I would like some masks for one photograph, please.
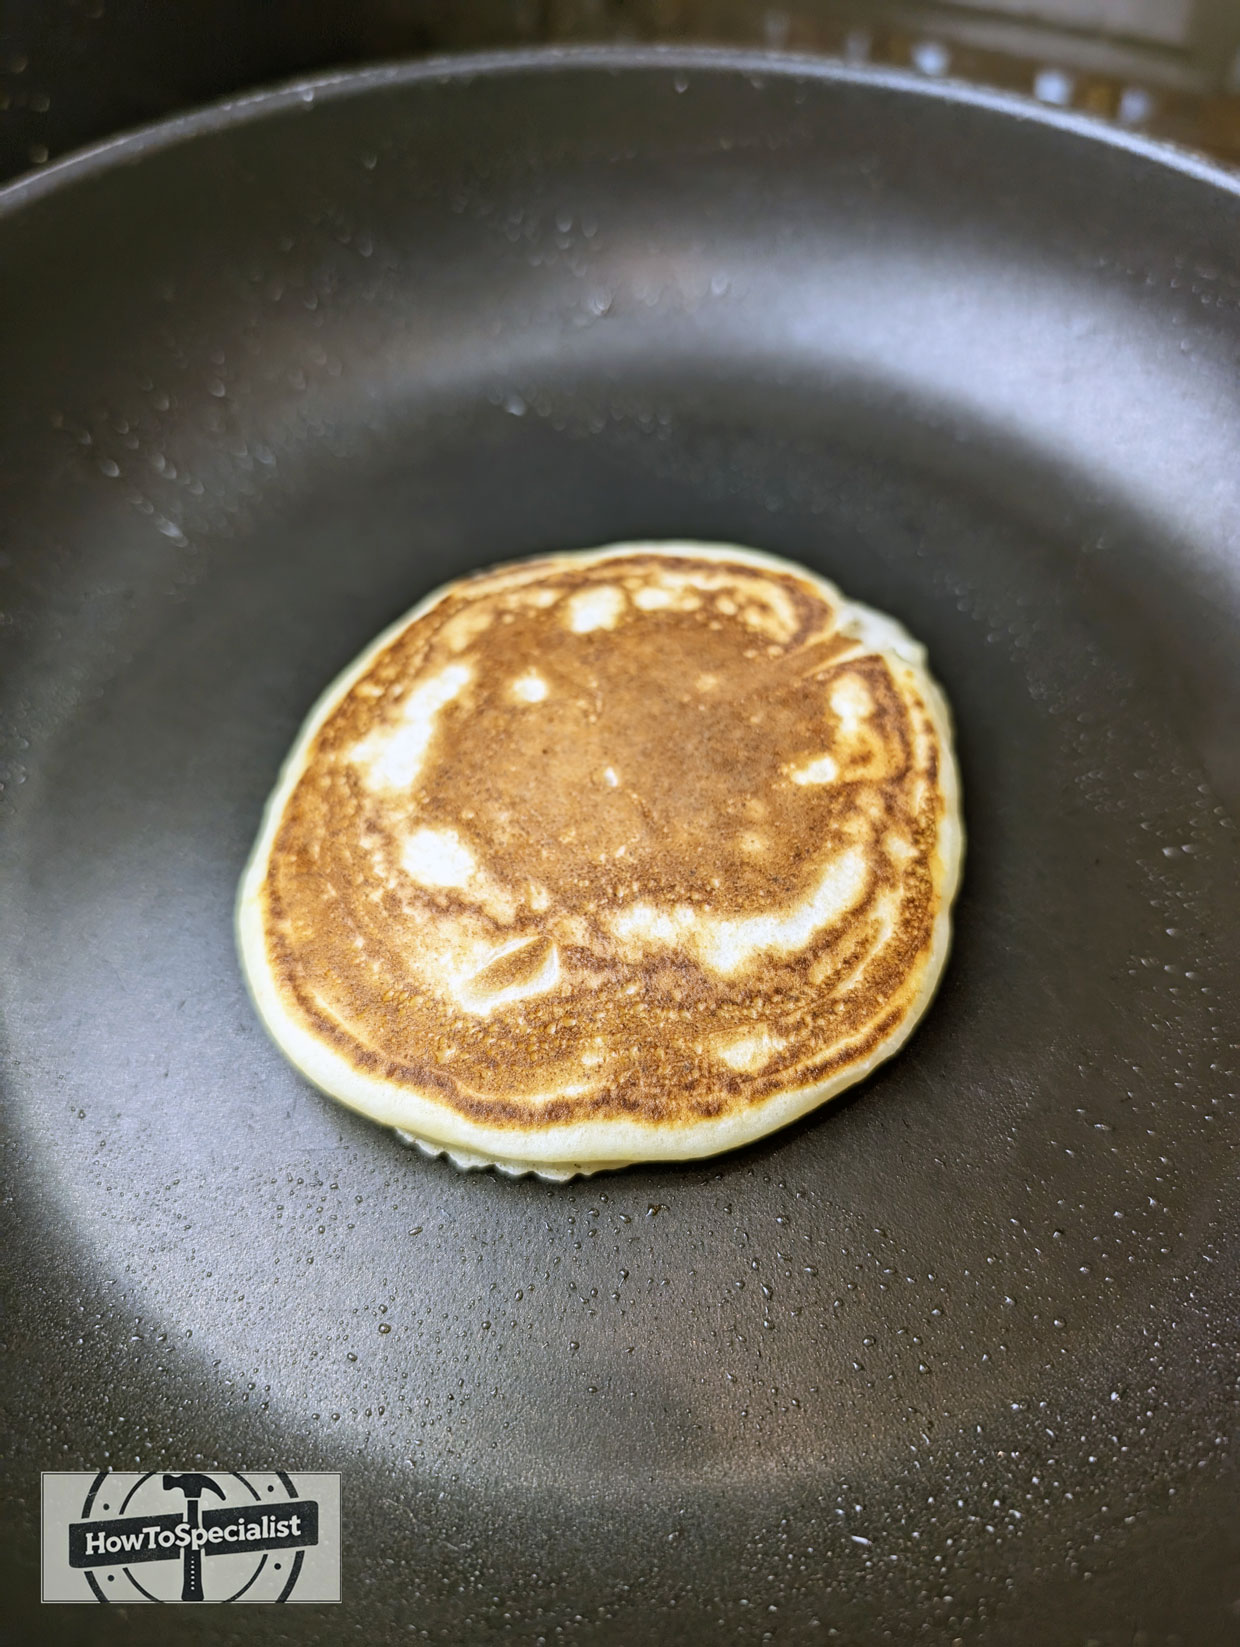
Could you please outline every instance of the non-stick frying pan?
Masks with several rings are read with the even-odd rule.
[[[1228,1643],[1240,1634],[1236,1084],[1240,911],[1233,817],[1240,790],[1240,202],[1231,179],[1190,159],[1000,98],[789,59],[633,51],[522,55],[363,73],[245,100],[104,146],[0,194],[0,512],[4,535],[4,999],[10,1290],[5,1607],[23,1642],[48,1638],[34,1571],[39,1468],[339,1468],[345,1480],[342,1609],[59,1609],[61,1641],[761,1642]],[[903,1053],[842,1102],[736,1156],[553,1186],[434,1164],[307,1088],[263,1037],[232,950],[232,893],[280,759],[318,689],[386,623],[444,578],[520,553],[661,535],[741,541],[805,561],[923,637],[957,715],[970,842],[953,958],[937,1003]]]

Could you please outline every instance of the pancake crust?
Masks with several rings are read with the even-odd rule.
[[[322,695],[289,754],[240,888],[237,931],[246,978],[265,1025],[292,1061],[322,1089],[462,1166],[491,1165],[557,1177],[645,1160],[706,1156],[766,1135],[861,1078],[904,1040],[929,1002],[945,960],[963,840],[948,710],[918,644],[900,627],[801,567],[741,548],[676,543],[625,545],[510,564],[443,587],[388,630]]]

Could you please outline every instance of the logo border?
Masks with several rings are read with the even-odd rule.
[[[101,1590],[91,1570],[83,1571],[94,1598],[49,1597],[44,1593],[47,1576],[46,1551],[48,1528],[45,1481],[50,1477],[76,1476],[90,1479],[84,1504],[89,1508],[106,1479],[111,1476],[135,1475],[139,1478],[131,1492],[144,1480],[163,1471],[162,1465],[154,1470],[120,1470],[108,1468],[93,1473],[88,1469],[46,1469],[40,1471],[39,1540],[40,1605],[184,1605],[180,1601],[164,1602],[149,1596],[146,1602],[130,1599],[116,1604]],[[342,1472],[312,1469],[299,1472],[303,1475],[334,1478],[339,1512],[335,1553],[335,1596],[299,1599],[294,1592],[304,1562],[305,1550],[298,1550],[289,1576],[280,1595],[259,1605],[281,1604],[315,1606],[335,1606],[343,1603],[342,1568],[344,1518]],[[289,1470],[264,1468],[230,1469],[221,1473],[244,1477],[248,1475],[275,1476],[294,1499],[298,1494]],[[234,1596],[192,1604],[206,1606],[236,1604],[245,1605],[243,1590]]]

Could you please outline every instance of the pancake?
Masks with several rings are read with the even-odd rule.
[[[904,1041],[929,1003],[945,961],[963,840],[949,714],[920,647],[903,628],[801,567],[747,549],[684,543],[622,545],[507,564],[441,588],[390,628],[325,691],[296,740],[271,799],[238,895],[238,941],[246,979],[265,1026],[291,1061],[322,1090],[458,1164],[559,1178],[638,1162],[703,1157],[761,1138],[860,1080]]]

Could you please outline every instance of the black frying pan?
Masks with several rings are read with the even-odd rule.
[[[12,1289],[5,1608],[24,1642],[47,1638],[33,1561],[38,1468],[337,1468],[344,1472],[346,1603],[337,1611],[59,1609],[63,1641],[471,1642],[1232,1643],[1240,1632],[1236,1471],[1238,895],[1232,815],[1240,791],[1239,202],[1231,179],[1188,158],[995,97],[789,59],[634,51],[527,55],[363,73],[234,103],[106,146],[0,193],[5,829],[3,953]],[[431,1164],[307,1088],[262,1035],[232,952],[232,893],[280,759],[318,689],[386,623],[439,581],[498,558],[639,536],[732,539],[804,560],[923,637],[956,711],[971,843],[953,958],[940,998],[905,1051],[846,1100],[734,1157],[553,1187]]]

